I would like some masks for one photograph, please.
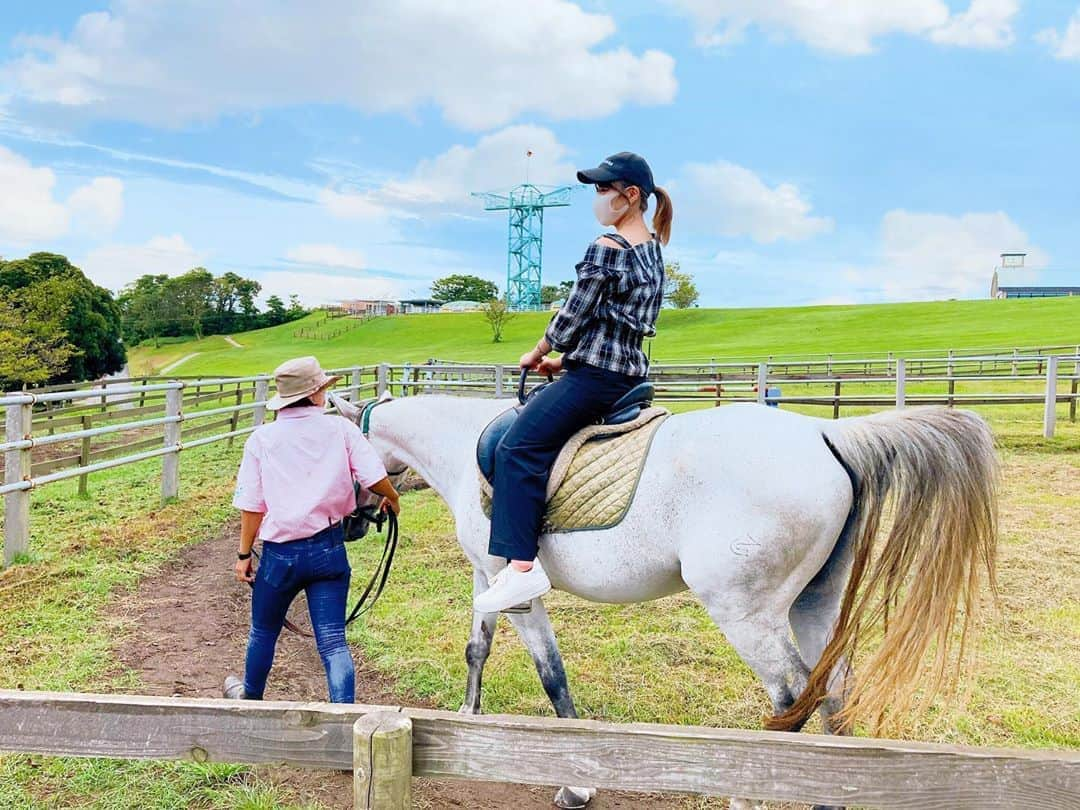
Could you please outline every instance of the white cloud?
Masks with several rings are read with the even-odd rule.
[[[124,183],[118,179],[110,177],[97,177],[88,184],[77,189],[68,197],[68,205],[74,217],[84,220],[89,228],[111,230],[117,225],[123,215],[123,199]]]
[[[364,256],[358,251],[344,248],[331,244],[304,244],[291,249],[287,252],[286,257],[296,263],[336,268],[363,269],[367,264]]]
[[[1014,0],[973,0],[968,10],[952,15],[944,0],[889,0],[858,2],[851,0],[773,0],[767,3],[756,0],[670,0],[673,4],[689,15],[698,27],[697,42],[706,47],[725,45],[739,40],[748,27],[755,26],[773,35],[798,39],[816,49],[852,55],[871,53],[878,37],[900,34],[929,38],[942,44],[965,47],[990,48],[1006,47],[1013,39],[1011,20],[1019,8]]]
[[[711,163],[690,163],[685,166],[679,178],[671,184],[677,223],[685,222],[694,230],[731,237],[748,236],[758,243],[770,243],[782,240],[802,240],[833,229],[832,218],[811,215],[812,207],[798,187],[790,183],[782,183],[771,187],[750,169],[725,161]]]
[[[1044,267],[1048,260],[1043,250],[1029,244],[1027,235],[1005,212],[967,213],[959,216],[892,210],[883,217],[881,229],[880,261],[870,266],[845,268],[844,279],[868,294],[891,300],[922,300],[988,295],[990,279],[1000,253],[1012,250],[1026,250],[1028,267]]]
[[[1060,33],[1052,28],[1041,31],[1036,35],[1036,39],[1047,46],[1055,57],[1060,60],[1080,60],[1080,9],[1078,9],[1068,22],[1064,33]]]
[[[569,0],[539,0],[512,4],[496,0],[367,0],[323,0],[317,4],[265,3],[258,0],[165,0],[153,2],[114,2],[112,11],[84,14],[68,37],[20,37],[14,44],[20,55],[4,66],[0,90],[26,100],[83,108],[95,115],[173,125],[290,104],[342,103],[364,111],[412,113],[430,103],[439,107],[449,122],[471,130],[498,127],[528,112],[560,119],[604,117],[627,104],[655,105],[671,102],[677,90],[672,56],[654,49],[635,54],[623,47],[603,45],[617,30],[610,15],[588,13]]]
[[[316,306],[331,303],[339,303],[343,300],[362,298],[396,299],[402,295],[402,285],[394,280],[377,276],[354,276],[286,271],[270,271],[259,276],[258,280],[262,285],[262,298],[276,295],[287,301],[290,295],[297,294],[306,306]]]
[[[173,276],[179,275],[203,263],[206,256],[189,245],[181,235],[175,234],[168,236],[155,236],[142,245],[116,244],[106,244],[91,250],[78,264],[88,277],[101,286],[116,292],[143,274],[163,274]]]
[[[1012,26],[1012,19],[1019,10],[1019,3],[1015,0],[972,0],[970,7],[964,12],[953,15],[947,24],[931,32],[930,37],[932,41],[942,44],[963,47],[990,49],[1003,48],[1012,44],[1015,38]]]
[[[34,166],[20,155],[0,146],[0,220],[0,239],[19,245],[26,245],[44,242],[58,238],[69,231],[73,214],[91,226],[112,229],[123,213],[123,183],[114,177],[96,177],[88,184],[75,189],[65,202],[58,201],[54,194],[56,175],[50,168]]]
[[[324,190],[319,199],[331,214],[340,218],[370,220],[388,216],[413,217],[421,213],[430,214],[433,208],[444,210],[476,209],[478,203],[469,192],[507,189],[523,181],[526,171],[527,151],[534,153],[528,160],[529,181],[540,184],[576,183],[574,166],[566,160],[569,151],[548,128],[532,125],[513,125],[479,138],[475,145],[455,145],[433,158],[421,160],[406,177],[389,180],[374,188],[359,192]]]
[[[69,225],[69,213],[66,207],[54,198],[53,191],[56,180],[54,172],[47,168],[35,168],[24,158],[0,146],[0,188],[4,189],[0,197],[0,239],[22,244],[52,239],[65,233]]]

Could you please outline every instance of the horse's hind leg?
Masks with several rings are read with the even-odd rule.
[[[509,614],[510,620],[532,657],[542,684],[558,716],[576,718],[577,712],[570,694],[565,669],[548,615],[541,599],[533,599],[531,612],[520,614]],[[574,787],[561,787],[555,797],[555,804],[561,808],[581,808],[586,806],[596,792],[594,788]]]
[[[807,666],[813,668],[820,659],[835,627],[851,564],[850,549],[842,536],[830,557],[792,605],[789,616],[801,654]],[[842,656],[831,674],[827,694],[819,709],[825,734],[851,734],[835,717],[845,705],[846,689],[850,668],[847,659]],[[844,810],[840,806],[816,805],[813,810]]]
[[[497,613],[485,614],[474,613],[472,629],[465,653],[468,671],[465,699],[459,711],[463,714],[481,714],[482,673],[490,651],[498,615]],[[474,589],[477,594],[487,589],[487,579],[483,572],[474,569]]]

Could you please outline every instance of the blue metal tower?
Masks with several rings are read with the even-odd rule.
[[[506,298],[508,307],[516,311],[541,309],[541,280],[543,212],[545,208],[569,206],[572,186],[562,186],[545,191],[533,184],[525,183],[504,194],[496,192],[481,192],[473,194],[484,199],[485,211],[509,210],[509,238]]]

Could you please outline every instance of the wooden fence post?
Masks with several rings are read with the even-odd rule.
[[[906,401],[906,364],[904,358],[899,358],[895,360],[896,372],[896,408],[901,409],[905,407]]]
[[[409,386],[411,371],[411,366],[409,363],[405,363],[402,369],[401,382],[402,380],[401,391],[401,396],[405,397],[409,395]]]
[[[230,421],[230,432],[234,432],[237,430],[241,412],[237,410],[232,413]],[[241,406],[243,398],[243,392],[238,382],[235,399],[235,406]],[[235,436],[229,436],[227,443],[227,447],[232,447],[234,442]]]
[[[840,403],[841,383],[841,379],[836,379],[834,385],[833,415],[833,419],[839,419],[840,415]]]
[[[768,363],[759,363],[757,371],[757,400],[758,404],[766,404],[768,369]]]
[[[377,369],[376,392],[380,398],[388,389],[389,383],[389,365],[386,363],[380,363]]]
[[[79,465],[82,467],[88,466],[90,459],[91,437],[86,436],[82,437]],[[78,488],[78,495],[84,498],[87,494],[88,474],[79,475]],[[90,430],[92,426],[92,415],[86,414],[81,417],[81,426],[83,430]]]
[[[1044,412],[1044,437],[1049,439],[1054,437],[1056,420],[1057,383],[1058,362],[1059,357],[1051,355],[1047,358],[1046,371],[1046,386]]]
[[[1019,363],[1018,358],[1019,352],[1019,348],[1013,348],[1013,357],[1011,367],[1011,375],[1015,377],[1018,375]]]
[[[350,373],[350,401],[354,404],[358,402],[360,398],[361,376],[361,369],[358,367],[353,367]]]
[[[25,553],[29,546],[29,528],[30,490],[8,492],[5,496],[4,529],[4,566],[10,565],[17,555]],[[28,403],[21,405],[9,405],[6,409],[6,420],[5,441],[14,441],[29,438],[32,432],[33,405]],[[29,448],[6,451],[5,457],[5,485],[27,480],[31,474],[31,452]]]
[[[356,721],[353,728],[354,756],[354,807],[358,810],[411,810],[412,750],[412,722],[410,718],[397,712],[377,711],[366,715]]]
[[[500,364],[494,367],[494,375],[495,397],[498,398],[502,398],[504,394],[504,367]]]
[[[166,502],[177,497],[179,493],[179,450],[177,449],[164,455],[163,460],[161,491],[162,501]],[[166,417],[182,417],[183,383],[180,388],[166,390]],[[181,421],[165,423],[164,436],[164,446],[171,447],[179,445],[181,437]]]
[[[253,423],[255,427],[259,427],[265,422],[266,408],[266,403],[268,399],[269,383],[269,379],[258,379],[255,384],[255,390],[254,397],[256,405],[253,411]]]

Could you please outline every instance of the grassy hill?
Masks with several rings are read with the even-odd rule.
[[[1080,297],[1041,300],[959,301],[925,303],[756,309],[664,310],[650,351],[654,361],[726,359],[819,354],[906,352],[1080,343]],[[233,336],[243,348],[232,347],[220,336],[131,350],[131,372],[136,375],[156,372],[178,359],[195,354],[174,370],[180,375],[252,374],[271,370],[285,358],[314,353],[326,368],[386,362],[424,361],[429,358],[482,362],[513,362],[541,335],[550,313],[521,313],[506,327],[502,344],[492,344],[489,328],[479,313],[398,316],[371,320],[329,340],[295,337],[300,327],[312,327],[324,317],[317,313],[301,321]]]

